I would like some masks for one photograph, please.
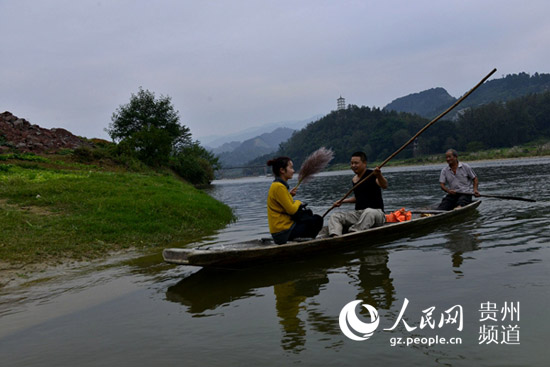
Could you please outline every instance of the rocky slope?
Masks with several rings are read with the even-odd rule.
[[[74,149],[86,143],[83,139],[74,135],[65,129],[59,128],[46,129],[34,124],[22,118],[20,118],[7,111],[0,114],[0,153],[9,151],[14,148],[21,152],[43,153],[44,152],[56,152],[62,149]]]

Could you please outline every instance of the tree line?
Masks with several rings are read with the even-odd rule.
[[[167,96],[155,97],[154,93],[140,88],[137,94],[132,94],[129,104],[122,105],[113,113],[112,122],[106,130],[116,144],[112,152],[115,156],[136,159],[152,167],[168,167],[194,185],[207,185],[214,179],[214,171],[220,167],[218,159],[192,138],[189,128],[179,123],[180,117]],[[415,156],[439,154],[451,148],[461,151],[474,151],[491,148],[504,148],[527,143],[539,139],[550,139],[550,92],[531,94],[504,102],[490,102],[481,106],[462,109],[455,119],[439,121],[399,154],[399,158],[410,158]],[[334,111],[293,134],[291,138],[280,145],[277,152],[252,160],[248,165],[262,165],[272,156],[283,155],[291,157],[298,167],[310,153],[322,146],[332,149],[335,153],[333,163],[347,163],[352,153],[356,151],[365,151],[370,161],[382,161],[399,148],[424,126],[429,120],[416,114],[388,110],[372,107],[349,105],[346,109]]]
[[[398,157],[405,158],[421,155],[439,154],[451,148],[461,151],[474,151],[491,148],[504,148],[527,143],[539,139],[550,139],[550,92],[531,94],[506,102],[491,102],[476,108],[468,108],[461,110],[456,119],[439,121],[423,133],[414,144],[409,145]],[[399,148],[426,124],[430,121],[415,114],[351,105],[346,109],[333,112],[297,132],[287,141],[280,144],[278,151],[250,162],[250,165],[262,164],[271,156],[283,155],[291,157],[297,166],[312,152],[321,146],[333,149],[335,153],[333,163],[347,163],[352,153],[359,150],[367,154],[369,161],[382,161]]]
[[[539,94],[531,94],[517,99],[502,103],[492,102],[477,108],[465,110],[459,117],[455,124],[459,130],[455,137],[458,148],[470,151],[491,148],[499,148],[510,147],[542,139],[550,139],[550,91]]]

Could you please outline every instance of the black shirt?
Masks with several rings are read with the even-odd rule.
[[[380,209],[384,210],[384,206],[382,196],[382,192],[380,187],[376,182],[376,176],[372,175],[369,179],[353,190],[356,200],[355,206],[355,210],[362,210],[367,208]],[[363,175],[360,179],[360,181],[366,177],[374,171],[367,169]],[[354,185],[353,180],[352,183]]]

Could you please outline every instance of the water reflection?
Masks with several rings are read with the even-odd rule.
[[[447,241],[444,246],[444,247],[450,250],[452,254],[452,263],[453,271],[459,276],[463,276],[463,272],[459,269],[463,263],[465,258],[464,254],[466,253],[475,251],[479,249],[477,235],[470,232],[460,231],[462,232],[452,232],[444,236]]]
[[[362,300],[378,309],[390,309],[395,299],[395,292],[390,275],[391,272],[388,266],[389,259],[389,255],[387,251],[381,250],[372,252],[367,256],[361,257],[361,262],[358,271],[358,287],[359,291],[356,298]]]
[[[382,249],[367,249],[238,271],[205,270],[163,264],[158,253],[100,270],[85,270],[26,287],[16,292],[4,290],[0,293],[0,359],[5,366],[52,366],[69,365],[77,359],[80,366],[115,365],[120,366],[161,365],[197,365],[220,366],[259,363],[270,366],[298,364],[313,365],[372,365],[458,366],[485,365],[548,366],[546,341],[549,327],[545,305],[549,303],[550,221],[550,161],[545,161],[472,164],[481,181],[480,189],[485,193],[536,198],[536,203],[505,201],[486,199],[479,208],[479,215],[385,242]],[[389,337],[414,335],[398,331],[393,334],[382,332],[363,344],[348,340],[339,329],[338,315],[344,304],[354,299],[360,299],[378,308],[385,328],[394,324],[405,296],[412,300],[406,315],[415,321],[426,306],[435,305],[438,309],[460,303],[467,312],[463,345],[439,345],[399,348],[389,346]],[[213,188],[216,195],[235,210],[240,219],[213,237],[211,241],[232,241],[262,237],[267,231],[264,199],[271,180],[261,179],[254,182],[221,183]],[[402,207],[413,208],[439,202],[443,194],[436,183],[441,166],[386,169],[391,187],[383,193],[388,209]],[[485,302],[521,301],[521,345],[479,346],[479,305]],[[319,210],[324,210],[348,190],[351,173],[338,175],[323,175],[301,188],[299,195]],[[417,336],[428,336],[426,329]]]
[[[357,299],[361,299],[379,309],[390,309],[395,299],[395,290],[392,283],[391,272],[388,266],[389,256],[386,250],[375,249],[338,255],[320,256],[301,262],[270,264],[262,267],[237,270],[203,269],[183,279],[167,289],[166,300],[186,306],[189,313],[196,317],[205,317],[208,310],[217,310],[241,299],[260,296],[265,288],[271,288],[275,298],[275,307],[273,311],[277,316],[281,330],[281,349],[297,353],[305,348],[308,327],[324,334],[340,335],[336,314],[327,314],[318,308],[315,300],[331,281],[330,274],[337,269],[348,277],[347,283],[356,289]]]
[[[282,334],[281,345],[283,349],[298,352],[302,350],[306,342],[306,334],[305,321],[300,318],[299,314],[301,310],[306,308],[306,300],[320,294],[320,286],[329,282],[326,272],[321,271],[311,276],[301,279],[292,280],[287,282],[275,284],[273,290],[276,297],[276,313],[279,319],[279,323],[282,328]],[[319,319],[316,319],[314,323],[319,324]]]
[[[548,221],[550,210],[545,203],[548,196],[546,167],[529,166],[534,170],[529,181],[540,189],[537,203],[514,202],[486,199],[478,211],[449,223],[440,223],[437,228],[423,228],[398,239],[385,238],[383,249],[361,249],[343,254],[321,256],[298,262],[274,264],[240,271],[202,270],[188,276],[167,290],[166,299],[186,306],[189,313],[195,317],[209,316],[238,301],[272,294],[276,297],[271,311],[280,329],[280,346],[285,352],[298,353],[307,350],[306,343],[314,332],[321,334],[330,345],[325,348],[338,349],[342,341],[337,319],[339,311],[330,312],[319,305],[327,306],[327,295],[334,298],[343,285],[334,286],[336,275],[343,277],[345,284],[353,288],[354,294],[345,299],[359,299],[381,310],[388,310],[390,317],[394,316],[397,296],[389,263],[390,254],[398,250],[421,248],[444,249],[450,253],[449,265],[457,279],[466,277],[464,263],[475,260],[473,252],[511,246],[517,260],[507,265],[516,267],[541,263],[537,256],[549,238]],[[266,235],[265,196],[271,179],[263,179],[250,182],[224,184],[212,190],[212,194],[232,206],[240,219],[211,240],[215,242],[242,240]],[[387,209],[403,207],[414,208],[429,207],[438,203],[443,195],[437,184],[440,167],[395,168],[384,171],[391,187],[383,194]],[[315,212],[322,212],[347,190],[352,175],[348,172],[322,174],[300,190],[300,200],[306,201]],[[524,168],[510,167],[504,179],[501,167],[479,163],[474,167],[481,178],[481,187],[486,193],[533,197],[533,192],[521,182]],[[246,204],[240,199],[245,191],[249,200]],[[532,244],[526,249],[522,245],[527,242]]]

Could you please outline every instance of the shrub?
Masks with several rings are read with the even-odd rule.
[[[214,172],[210,164],[206,159],[192,155],[181,154],[171,160],[171,168],[181,177],[195,186],[207,186],[214,178]]]

